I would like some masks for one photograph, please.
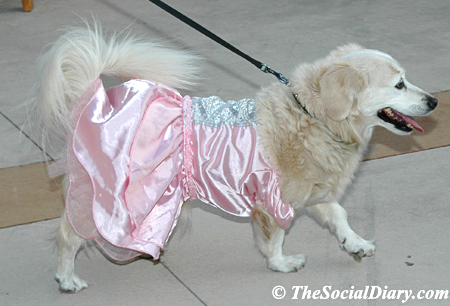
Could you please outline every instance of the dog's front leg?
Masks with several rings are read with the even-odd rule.
[[[283,255],[282,250],[285,234],[285,230],[279,227],[272,216],[268,214],[265,208],[261,205],[255,205],[252,211],[252,224],[256,243],[261,253],[266,259],[268,267],[273,270],[286,273],[289,272],[297,272],[299,269],[304,267],[306,260],[306,256],[302,254],[294,255]]]
[[[369,241],[365,240],[355,233],[350,227],[347,220],[347,214],[344,208],[336,202],[331,203],[323,203],[314,205],[307,207],[308,212],[323,226],[326,226],[337,239],[341,248],[354,257],[358,261],[363,257],[368,256],[373,256],[375,249],[374,241]]]

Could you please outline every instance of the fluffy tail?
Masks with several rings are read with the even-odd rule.
[[[195,64],[197,58],[189,53],[165,48],[159,45],[134,36],[114,34],[108,37],[104,37],[99,23],[95,23],[92,27],[69,29],[51,48],[40,60],[39,71],[38,97],[36,103],[36,111],[47,130],[66,133],[70,129],[69,116],[71,107],[87,89],[92,82],[102,74],[108,75],[126,81],[132,78],[146,79],[161,83],[176,88],[186,88],[193,85],[198,71]]]

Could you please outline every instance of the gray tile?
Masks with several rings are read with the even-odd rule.
[[[5,168],[45,161],[45,156],[42,151],[15,126],[3,116],[0,113],[0,168]]]
[[[57,257],[57,252],[54,238],[59,219],[26,225],[8,228],[0,230],[0,243],[2,247],[0,251],[0,305],[6,305],[132,305],[203,305],[177,279],[160,264],[154,265],[151,261],[139,260],[127,265],[116,265],[108,261],[94,248],[81,252],[76,263],[76,271],[79,276],[87,280],[90,287],[77,294],[61,294],[58,289],[58,284],[53,278],[56,271]]]

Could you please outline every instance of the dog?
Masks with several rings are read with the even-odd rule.
[[[255,100],[231,101],[240,112],[230,115],[230,104],[216,97],[196,100],[182,97],[173,88],[184,89],[194,85],[198,71],[195,56],[183,51],[172,50],[131,36],[103,35],[100,24],[90,27],[69,29],[40,60],[40,80],[36,111],[46,130],[61,132],[68,138],[68,172],[62,183],[67,204],[58,233],[59,257],[56,278],[63,292],[78,292],[89,285],[74,273],[74,263],[77,252],[90,239],[96,240],[115,259],[127,259],[146,253],[156,258],[176,223],[183,202],[196,197],[218,207],[222,200],[231,202],[230,207],[222,209],[238,215],[251,217],[256,244],[270,269],[286,273],[296,271],[305,266],[306,256],[302,254],[287,256],[282,253],[285,232],[298,209],[304,208],[335,236],[341,248],[356,259],[374,255],[374,241],[367,241],[356,234],[348,224],[346,211],[337,202],[351,181],[367,147],[375,126],[381,126],[396,134],[409,135],[415,130],[424,132],[411,116],[427,116],[437,107],[437,99],[407,81],[404,69],[389,54],[352,44],[342,46],[312,64],[301,64],[293,73],[288,85],[275,83],[257,93]],[[113,219],[121,213],[111,203],[131,201],[133,195],[110,192],[101,185],[118,169],[117,158],[109,158],[105,151],[124,151],[120,141],[110,141],[110,129],[129,131],[132,120],[140,131],[144,116],[148,122],[150,134],[165,120],[186,125],[186,120],[200,120],[202,124],[194,125],[193,131],[186,128],[174,137],[179,147],[192,153],[167,154],[183,160],[183,166],[173,162],[179,169],[169,183],[182,174],[181,183],[187,186],[170,209],[171,219],[162,220],[167,212],[157,214],[156,221],[146,215],[149,211],[129,217],[126,212],[123,216],[132,227],[126,237],[129,245],[118,243],[108,229],[114,223],[100,224],[96,214],[107,213],[101,217]],[[222,146],[213,153],[221,154],[222,164],[208,171],[207,183],[200,182],[196,174],[205,170],[207,163],[204,151],[208,144],[199,144],[199,133],[216,133],[215,129],[228,129],[227,120],[234,120],[233,128],[251,127],[253,135],[242,145],[236,145],[238,153]],[[227,187],[229,183],[216,183],[225,176],[234,175],[233,180],[240,181],[246,166],[232,164],[230,154],[264,167],[263,176],[249,176],[243,189]],[[133,186],[133,174],[144,172],[155,159],[149,158],[141,165],[136,159],[129,161],[121,172],[129,171],[122,185]],[[136,120],[132,112],[114,123],[114,121],[141,89],[145,91],[136,108],[147,110]],[[158,246],[147,241],[148,230],[161,220],[170,223]],[[219,106],[233,119],[220,119],[219,128],[204,123],[211,119],[207,112]],[[108,75],[125,82],[111,91],[104,91],[99,75]],[[162,95],[155,98],[171,105],[163,111],[154,111],[152,102],[144,102],[155,92]],[[92,194],[78,197],[72,193],[84,174],[85,184]],[[146,151],[146,133],[135,136],[131,146],[142,146],[139,152]],[[152,180],[135,188],[149,192],[138,199],[151,197]],[[84,213],[77,214],[71,203],[86,207]],[[233,204],[245,193],[247,197],[241,206]],[[119,95],[119,102],[108,102],[111,97]],[[165,192],[157,200],[171,199]],[[231,132],[220,137],[238,137]],[[208,184],[220,186],[212,192]],[[102,157],[96,159],[96,151],[102,151]],[[102,197],[110,197],[102,204],[98,204]],[[92,206],[102,208],[92,214]],[[112,122],[115,128],[103,128]],[[189,158],[194,165],[184,165]],[[235,141],[224,138],[225,144]],[[126,230],[114,226],[118,232]],[[211,192],[211,201],[205,196]]]

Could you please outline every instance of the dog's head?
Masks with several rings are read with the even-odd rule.
[[[428,115],[437,105],[438,100],[429,94],[408,82],[405,76],[405,71],[390,55],[374,50],[365,49],[356,45],[347,45],[334,51],[326,58],[313,66],[313,72],[309,77],[309,86],[313,89],[315,98],[313,104],[307,105],[318,118],[324,120],[341,121],[346,120],[350,117],[364,117],[367,128],[377,125],[382,126],[396,134],[405,135],[411,133],[414,129],[423,132],[422,128],[415,122],[412,116],[421,116]],[[307,97],[304,103],[309,103]],[[314,74],[315,80],[310,76]]]

